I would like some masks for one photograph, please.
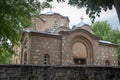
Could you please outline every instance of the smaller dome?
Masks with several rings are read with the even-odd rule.
[[[85,25],[85,23],[81,22],[76,25],[74,26],[78,27],[81,27]]]
[[[53,11],[49,11],[44,14],[51,15],[55,13]]]
[[[88,31],[93,34],[94,34],[93,30],[92,30],[91,26],[90,26],[87,24],[83,23],[79,23],[79,24],[73,26],[72,28],[73,30],[78,29],[83,29]]]
[[[83,17],[79,18],[81,19],[81,22],[76,25],[74,25],[72,29],[80,28],[84,26],[85,24],[83,21],[84,18]]]
[[[76,29],[81,28],[86,24],[82,22],[78,23],[78,24],[73,26],[72,29]]]

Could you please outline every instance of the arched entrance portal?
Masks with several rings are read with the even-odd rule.
[[[93,55],[93,48],[91,43],[88,39],[83,36],[78,36],[73,38],[71,44],[72,42],[72,50],[73,60],[74,64],[82,65],[93,64],[93,58],[94,60]]]
[[[84,44],[80,42],[75,42],[73,45],[73,53],[74,63],[77,64],[86,64],[87,54],[87,50]]]

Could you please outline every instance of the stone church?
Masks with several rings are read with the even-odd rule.
[[[13,64],[42,64],[61,65],[91,65],[106,66],[110,65],[111,66],[116,66],[118,65],[117,54],[117,45],[108,41],[99,40],[99,38],[95,36],[93,30],[92,32],[91,26],[90,26],[86,24],[80,23],[72,27],[74,28],[70,29],[69,26],[69,22],[70,22],[69,18],[61,15],[57,13],[51,12],[47,12],[49,13],[42,14],[37,18],[33,18],[32,23],[33,21],[34,26],[30,28],[24,30],[21,41],[21,45],[19,47],[15,46],[14,49],[17,55],[14,55],[13,58]]]

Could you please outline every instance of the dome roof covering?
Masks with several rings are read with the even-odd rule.
[[[46,12],[45,14],[51,15],[55,13],[56,12],[50,11]]]
[[[73,26],[72,29],[76,29],[81,28],[85,25],[87,25],[85,23],[81,22],[79,23],[78,24]]]
[[[81,27],[85,25],[85,23],[81,22],[76,25],[74,26],[77,27]]]
[[[82,22],[81,22],[79,23],[78,24],[73,26],[72,29],[74,30],[79,29],[83,29],[88,31],[93,34],[95,33],[93,32],[91,26]]]
[[[81,19],[81,22],[76,25],[73,26],[73,29],[80,28],[84,26],[85,24],[83,21],[83,17],[79,18]]]

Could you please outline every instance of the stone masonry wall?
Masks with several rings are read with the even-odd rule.
[[[52,66],[48,65],[50,66],[40,65],[0,65],[0,80],[120,80],[120,67],[111,67],[95,66]]]
[[[108,60],[109,61],[111,66],[117,66],[118,64],[117,54],[117,50],[116,47],[112,46],[108,46],[104,44],[100,44],[99,46],[99,50],[95,58],[97,59],[95,59],[96,63],[95,65],[105,65],[105,62]]]
[[[32,40],[31,45],[30,60],[30,64],[44,64],[44,55],[47,54],[48,54],[50,59],[49,60],[49,64],[54,64],[52,65],[57,64],[55,65],[60,64],[61,64],[61,39],[58,37],[54,36],[50,37],[48,36],[44,36],[40,35],[42,36],[34,35],[32,36],[31,37],[31,42]]]
[[[55,14],[47,15],[43,14],[41,15],[39,16],[41,17],[33,19],[33,23],[35,24],[35,27],[37,31],[45,31],[46,29],[50,29],[50,30],[54,29],[55,23],[58,27],[63,26],[69,27],[69,22],[67,18],[68,17],[64,17],[64,18],[59,14]]]

